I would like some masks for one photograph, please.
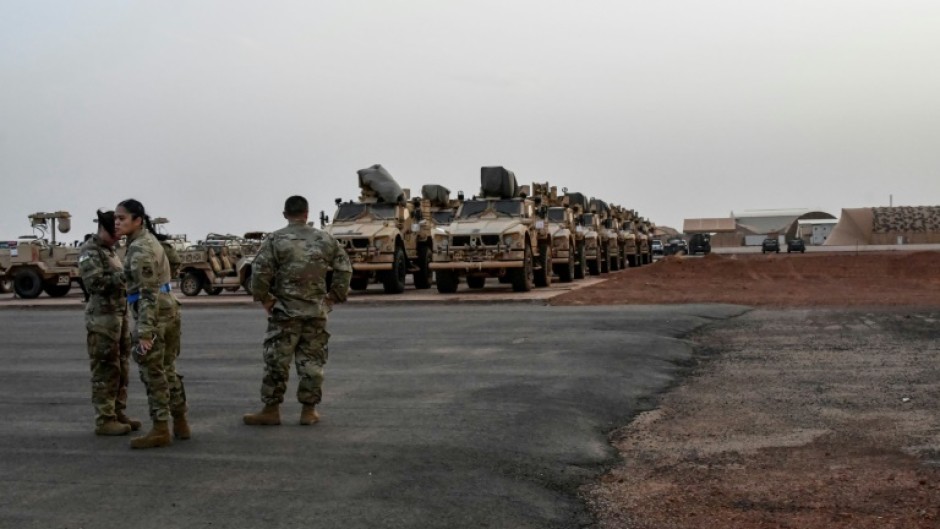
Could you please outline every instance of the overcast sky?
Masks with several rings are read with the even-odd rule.
[[[893,193],[895,205],[940,205],[940,1],[920,1],[552,1],[540,0],[186,1],[0,0],[0,239],[31,233],[25,216],[34,211],[65,209],[76,219],[69,241],[93,230],[94,210],[134,196],[151,212],[171,219],[170,231],[198,239],[210,231],[238,233],[279,228],[284,198],[294,193],[307,196],[315,213],[324,208],[332,216],[333,198],[358,196],[356,170],[381,162],[403,186],[419,193],[422,184],[438,183],[470,195],[478,191],[481,165],[503,165],[515,171],[521,184],[541,180],[636,209],[659,224],[680,227],[683,218],[727,216],[734,209],[815,207],[838,215],[840,208],[885,205]]]

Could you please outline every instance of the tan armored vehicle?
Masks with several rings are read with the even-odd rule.
[[[532,183],[533,196],[541,199],[542,206],[548,207],[545,217],[551,241],[553,271],[558,277],[561,282],[570,282],[575,278],[583,278],[586,267],[583,251],[583,233],[579,233],[576,229],[577,225],[574,212],[568,205],[566,197],[558,197],[557,188],[546,183]]]
[[[254,240],[246,237],[261,232],[253,232],[245,237],[209,233],[204,240],[192,245],[177,249],[181,261],[179,282],[181,291],[187,296],[197,296],[202,290],[211,295],[218,295],[225,289],[236,292],[241,286],[247,291],[250,284],[251,264],[260,247],[260,236]]]
[[[652,263],[651,240],[651,222],[647,219],[641,217],[637,219],[638,241],[640,259],[640,263],[644,265]]]
[[[591,208],[594,213],[597,217],[598,223],[597,229],[599,236],[600,260],[600,272],[603,273],[619,270],[619,237],[618,230],[613,221],[610,207],[605,201],[598,199],[592,199]]]
[[[612,216],[617,220],[617,230],[620,249],[620,265],[621,269],[637,266],[637,257],[639,250],[636,234],[633,229],[632,212],[620,206],[611,205]]]
[[[341,202],[338,198],[336,211],[332,223],[323,228],[343,245],[354,268],[350,286],[353,290],[364,290],[372,280],[381,282],[386,293],[400,293],[404,291],[407,274],[412,273],[416,289],[430,289],[432,277],[430,265],[433,250],[434,208],[446,209],[449,197],[433,207],[428,200],[426,216],[421,219],[422,201],[408,202],[408,194],[380,164],[358,171],[361,194],[358,201]]]
[[[465,277],[470,288],[484,288],[487,277],[495,277],[511,283],[514,291],[529,291],[536,285],[545,286],[550,284],[552,276],[552,260],[548,227],[543,217],[539,199],[528,198],[528,189],[518,187],[514,173],[504,168],[498,166],[481,168],[481,195],[462,203],[447,234],[435,234],[435,250],[432,264],[439,293],[451,293],[457,290],[460,277]]]
[[[72,281],[81,282],[77,262],[80,248],[62,245],[55,240],[56,229],[61,233],[69,233],[71,215],[64,210],[51,213],[38,212],[28,216],[32,228],[39,231],[40,235],[24,236],[15,241],[7,241],[0,248],[0,281],[11,281],[13,290],[18,297],[26,299],[36,298],[43,292],[52,297],[61,297],[70,292]]]
[[[578,193],[566,193],[565,198],[573,212],[576,224],[575,229],[576,237],[578,261],[582,263],[581,270],[583,274],[579,277],[577,265],[575,277],[579,279],[589,274],[597,276],[600,272],[600,256],[599,251],[600,246],[598,229],[599,225],[597,218],[588,208],[590,202],[585,195]]]

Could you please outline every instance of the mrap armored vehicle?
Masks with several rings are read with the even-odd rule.
[[[542,206],[547,208],[545,218],[548,228],[551,243],[553,270],[561,282],[570,282],[575,278],[583,278],[586,266],[583,250],[584,241],[583,232],[576,229],[577,224],[574,211],[569,207],[565,197],[559,197],[555,186],[551,186],[547,183],[532,183],[532,196],[541,198]]]
[[[401,188],[389,172],[380,164],[358,171],[360,194],[359,200],[344,202],[337,198],[337,208],[331,224],[326,225],[327,217],[320,217],[324,229],[343,245],[349,257],[353,270],[350,286],[352,290],[365,290],[372,281],[381,282],[386,293],[400,293],[404,291],[407,274],[412,273],[415,289],[429,289],[433,280],[430,266],[433,250],[432,232],[437,224],[436,218],[443,220],[454,213],[446,211],[450,208],[449,191],[439,186],[425,186],[432,199],[409,201],[409,192]]]
[[[483,288],[488,277],[511,283],[514,291],[529,291],[535,286],[548,286],[552,277],[552,258],[550,235],[544,216],[547,207],[541,205],[541,198],[530,198],[528,186],[519,187],[514,174],[500,165],[481,168],[481,188],[480,195],[464,201],[460,206],[456,216],[446,233],[435,234],[433,261],[430,266],[434,271],[438,292],[451,293],[457,290],[460,278],[465,277],[469,288]]]
[[[69,232],[71,227],[71,215],[65,211],[57,211],[52,213],[38,212],[28,216],[32,228],[40,232],[39,235],[23,236],[14,241],[5,241],[0,248],[0,282],[12,282],[12,289],[18,297],[26,299],[36,298],[43,292],[52,297],[62,297],[70,291],[72,282],[81,282],[77,261],[80,250],[74,246],[66,246],[57,242],[55,237],[56,231],[64,234]]]

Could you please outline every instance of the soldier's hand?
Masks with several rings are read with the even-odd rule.
[[[268,315],[271,316],[273,313],[273,308],[276,302],[275,298],[270,300],[262,303]]]
[[[139,348],[142,353],[145,354],[149,352],[153,345],[153,341],[151,338],[150,340],[140,339],[139,342]]]

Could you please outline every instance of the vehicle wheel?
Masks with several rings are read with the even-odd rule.
[[[531,290],[534,286],[534,267],[533,256],[530,243],[526,243],[524,252],[523,267],[510,269],[512,281],[513,290],[517,292],[526,292]]]
[[[353,276],[350,281],[350,289],[357,291],[363,291],[367,289],[369,281],[369,277],[357,276]]]
[[[599,275],[600,271],[599,270],[599,258],[596,258],[587,262],[588,271],[590,275],[595,275],[593,276]]]
[[[42,280],[38,272],[31,268],[26,268],[19,271],[14,275],[13,284],[14,291],[18,297],[25,299],[34,299],[38,297],[42,291],[43,285]]]
[[[804,249],[800,251],[802,252],[800,253],[805,253],[805,249]]]
[[[498,276],[498,282],[501,284],[509,284],[513,281],[508,273],[504,273],[503,275]]]
[[[404,250],[401,246],[396,246],[392,266],[392,270],[383,273],[382,280],[385,293],[390,294],[398,294],[404,291],[407,272],[407,259]]]
[[[577,254],[574,266],[574,279],[584,279],[587,269],[587,263],[584,251],[584,244],[583,242],[577,245]]]
[[[600,272],[603,274],[610,272],[610,263],[611,265],[609,250],[605,248],[602,252],[600,263]]]
[[[413,274],[413,280],[416,289],[429,289],[431,286],[433,275],[430,265],[432,258],[431,248],[427,245],[423,245],[418,248],[418,264],[419,270]]]
[[[550,247],[546,245],[542,245],[540,248],[539,263],[542,269],[534,271],[534,281],[536,286],[543,287],[547,287],[551,285],[553,272],[551,251]]]
[[[436,286],[439,293],[453,293],[457,291],[458,285],[458,275],[456,271],[450,270],[437,270],[435,273]]]
[[[214,287],[216,288],[207,288],[205,289],[207,294],[214,296],[218,295],[222,292],[223,288],[219,287]]]
[[[627,261],[627,266],[631,268],[638,266],[637,260],[635,255],[629,255],[625,257]]]
[[[561,283],[567,283],[572,281],[575,271],[575,261],[573,252],[569,251],[569,256],[566,262],[560,265],[555,265],[555,270]]]
[[[245,292],[251,295],[251,267],[248,265],[244,278],[241,283],[241,287],[245,290]]]
[[[70,284],[61,285],[53,283],[48,285],[48,283],[43,285],[43,291],[50,297],[56,298],[65,296],[69,292],[71,288]]]
[[[486,276],[470,276],[468,275],[466,279],[468,287],[472,289],[481,289],[485,287],[486,280]]]
[[[203,279],[200,273],[190,271],[185,273],[180,283],[180,288],[183,294],[187,296],[197,296],[203,287]]]
[[[620,259],[619,250],[616,255],[612,256],[612,258],[610,262],[610,270],[613,271],[619,271],[620,269]]]

